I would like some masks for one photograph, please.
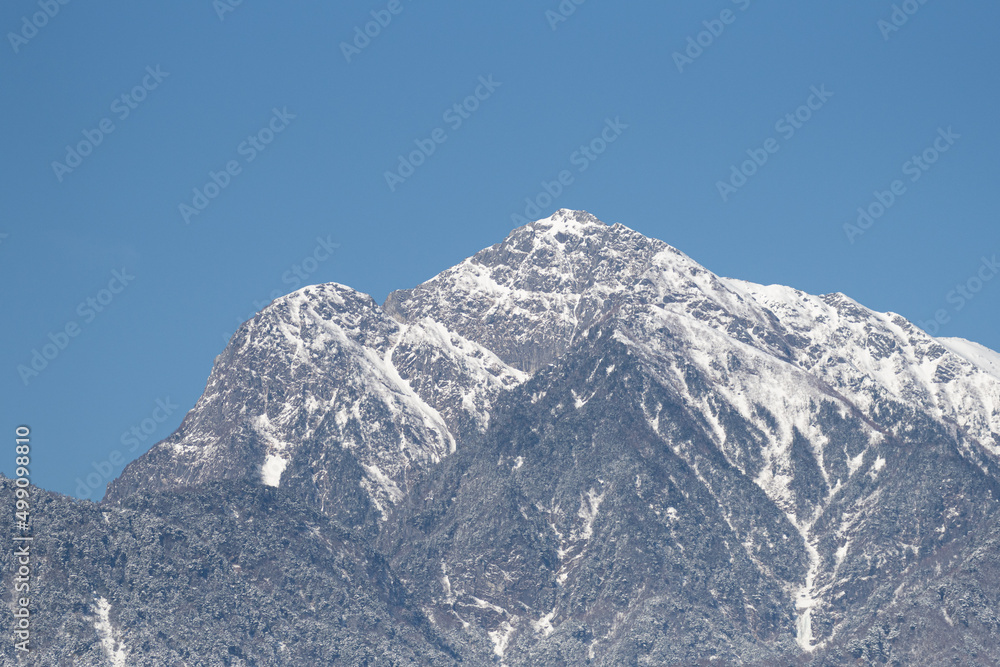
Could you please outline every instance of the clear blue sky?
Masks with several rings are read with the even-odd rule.
[[[790,285],[814,293],[842,291],[870,307],[925,322],[944,311],[940,335],[963,336],[1000,350],[1000,277],[962,299],[948,293],[976,276],[983,258],[1000,252],[996,179],[1000,140],[997,121],[1000,5],[909,0],[911,14],[891,25],[893,2],[773,3],[751,0],[626,5],[588,0],[563,18],[558,0],[533,3],[325,2],[227,4],[229,0],[164,3],[11,0],[1,8],[3,215],[0,220],[3,326],[0,400],[8,446],[0,471],[14,475],[14,427],[32,427],[34,483],[66,494],[100,496],[110,476],[176,427],[196,401],[226,337],[273,296],[308,283],[338,281],[382,299],[393,289],[413,286],[505,236],[527,204],[566,171],[550,202],[541,196],[541,218],[562,207],[582,209],[669,242],[720,275]],[[844,226],[877,201],[876,190],[890,206],[850,241]],[[66,344],[37,376],[19,373],[51,339]],[[431,153],[411,172],[398,159],[419,148]],[[133,426],[147,439],[121,441]],[[90,472],[99,488],[79,488]],[[911,162],[926,151],[933,164]],[[732,177],[733,165],[753,175]]]

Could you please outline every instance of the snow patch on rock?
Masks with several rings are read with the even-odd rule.
[[[93,624],[101,643],[102,648],[112,667],[126,667],[128,654],[124,643],[115,638],[115,631],[110,621],[110,614],[111,604],[103,597],[99,597],[95,603],[96,617]]]

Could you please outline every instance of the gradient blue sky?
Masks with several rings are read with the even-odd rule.
[[[925,322],[941,309],[948,320],[938,334],[968,338],[1000,350],[1000,279],[985,284],[960,310],[948,294],[1000,251],[996,179],[1000,139],[997,121],[1000,5],[927,1],[896,30],[879,29],[893,14],[893,2],[767,3],[756,0],[627,4],[588,0],[556,24],[560,3],[440,3],[400,0],[390,23],[348,62],[340,45],[391,3],[244,3],[220,14],[226,0],[169,3],[10,1],[1,10],[3,216],[0,226],[3,326],[0,400],[9,446],[0,470],[12,477],[14,427],[32,427],[34,484],[65,493],[99,498],[112,474],[173,430],[197,399],[225,339],[271,297],[305,284],[293,272],[324,243],[340,245],[328,260],[306,264],[308,283],[338,281],[382,299],[393,289],[410,287],[505,237],[530,198],[566,169],[573,179],[538,218],[562,207],[583,209],[673,244],[717,274],[823,293],[841,291],[870,307]],[[446,141],[393,192],[384,175],[439,127]],[[778,150],[725,202],[716,185],[770,138]],[[232,160],[238,173],[188,225],[178,208]],[[850,242],[844,228],[896,180],[906,189],[874,224]],[[18,370],[55,335],[74,323],[79,329],[47,367],[24,383]],[[933,145],[941,127],[960,136],[914,183],[904,163]],[[793,134],[775,124],[808,100],[814,85],[834,93]],[[103,123],[112,130],[70,173],[52,166]],[[458,127],[443,113],[469,96],[490,76],[499,84]],[[593,162],[572,154],[599,136],[608,118],[628,126]],[[295,115],[260,153],[243,142],[270,124],[275,108]],[[675,57],[707,26],[724,30],[679,71]],[[59,11],[34,32],[23,25],[48,2]],[[122,269],[135,277],[119,293],[101,292]],[[145,425],[148,439],[129,450],[121,434]],[[145,80],[141,103],[120,101]],[[91,314],[87,298],[110,301]]]

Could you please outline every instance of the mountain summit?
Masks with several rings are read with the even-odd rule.
[[[997,664],[1000,646],[997,592],[1000,470],[1000,355],[965,340],[933,338],[897,314],[873,312],[842,294],[810,295],[793,289],[719,277],[667,244],[580,211],[562,210],[526,226],[415,288],[391,293],[384,304],[340,284],[313,285],[276,300],[238,330],[213,367],[206,390],[177,431],[131,464],[109,487],[103,506],[125,508],[198,493],[229,494],[265,487],[338,530],[353,559],[371,559],[386,590],[378,609],[405,619],[407,649],[385,644],[401,664],[421,664],[414,643],[429,641],[438,664],[795,664]],[[125,599],[126,581],[101,582],[106,597]],[[344,612],[334,609],[328,622],[344,624]]]

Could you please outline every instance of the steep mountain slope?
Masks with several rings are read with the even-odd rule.
[[[467,624],[487,628],[496,654],[510,664],[628,664],[639,654],[655,665],[713,659],[763,661],[794,652],[794,606],[780,582],[804,577],[808,564],[796,531],[753,482],[730,474],[727,497],[750,505],[740,518],[771,538],[768,555],[772,565],[765,573],[744,547],[728,522],[730,515],[700,477],[707,466],[690,467],[645,420],[643,401],[659,403],[663,430],[708,457],[719,458],[702,425],[665,389],[650,379],[639,357],[609,336],[593,331],[578,349],[513,392],[484,437],[445,461],[442,472],[419,486],[396,515],[398,523],[385,532],[394,569],[416,596],[433,602],[427,611],[437,627],[460,636]]]
[[[1000,636],[994,614],[1000,489],[1000,355],[967,341],[932,338],[896,314],[872,312],[841,294],[818,296],[716,276],[679,251],[621,225],[608,226],[586,213],[564,210],[526,227],[415,288],[392,293],[381,308],[368,297],[336,284],[309,287],[277,300],[239,330],[214,367],[206,391],[178,431],[128,467],[107,491],[110,505],[223,479],[274,486],[342,526],[383,556],[406,592],[409,608],[462,656],[489,656],[505,665],[787,663],[841,664],[848,659],[925,664],[944,636],[960,664],[985,664]]]
[[[621,342],[643,362],[644,382],[656,388],[617,398],[617,413],[641,405],[644,420],[696,477],[718,505],[736,544],[795,601],[795,640],[808,651],[830,639],[852,609],[839,602],[845,581],[856,587],[861,563],[889,560],[887,574],[898,574],[907,551],[927,537],[927,517],[935,515],[940,499],[910,495],[907,506],[890,506],[881,495],[894,487],[902,504],[909,488],[926,489],[937,480],[912,476],[907,452],[914,450],[962,466],[950,513],[974,514],[978,523],[995,511],[1000,403],[1000,385],[989,370],[956,355],[897,315],[872,313],[841,294],[815,298],[793,290],[718,278],[674,249],[618,225],[609,228],[583,213],[564,212],[515,231],[504,243],[475,256],[416,289],[391,295],[386,307],[403,316],[433,313],[442,323],[526,368],[536,361],[519,350],[545,348],[541,362],[565,352],[590,326]],[[760,499],[735,490],[750,481],[785,519],[780,531],[785,554],[774,554],[776,529],[759,524]],[[667,415],[681,411],[696,425],[697,438],[677,436]],[[558,386],[572,391],[575,403],[592,400],[594,389],[562,379]],[[988,501],[985,508],[965,507],[961,499],[974,493]],[[542,317],[529,316],[548,303],[560,306]],[[513,256],[524,262],[514,271],[503,261]],[[513,339],[497,343],[498,332],[517,332]],[[574,309],[586,303],[584,325]],[[609,286],[599,280],[608,273],[615,275]],[[867,504],[876,504],[876,512],[861,512]],[[864,542],[878,548],[857,549]]]
[[[292,486],[303,499],[330,511],[349,526],[369,523],[405,494],[411,474],[453,452],[457,438],[485,427],[491,402],[501,390],[522,380],[525,375],[506,366],[488,351],[448,331],[429,319],[403,325],[386,316],[369,297],[341,285],[330,284],[306,288],[277,300],[240,328],[214,366],[204,394],[176,432],[129,466],[108,488],[107,499],[114,502],[139,490],[154,491],[224,479],[258,479],[271,486]]]
[[[34,539],[30,544],[30,652],[16,652],[11,641],[2,642],[0,661],[5,665],[57,666],[310,665],[453,665],[457,660],[480,661],[475,652],[460,654],[440,637],[410,602],[381,557],[351,533],[282,490],[245,482],[214,482],[183,493],[136,494],[112,508],[40,491],[33,492]],[[17,571],[12,548],[0,552],[0,566],[5,574]],[[7,536],[15,532],[11,513],[2,513],[0,527]],[[12,497],[14,484],[0,478],[0,496]]]

